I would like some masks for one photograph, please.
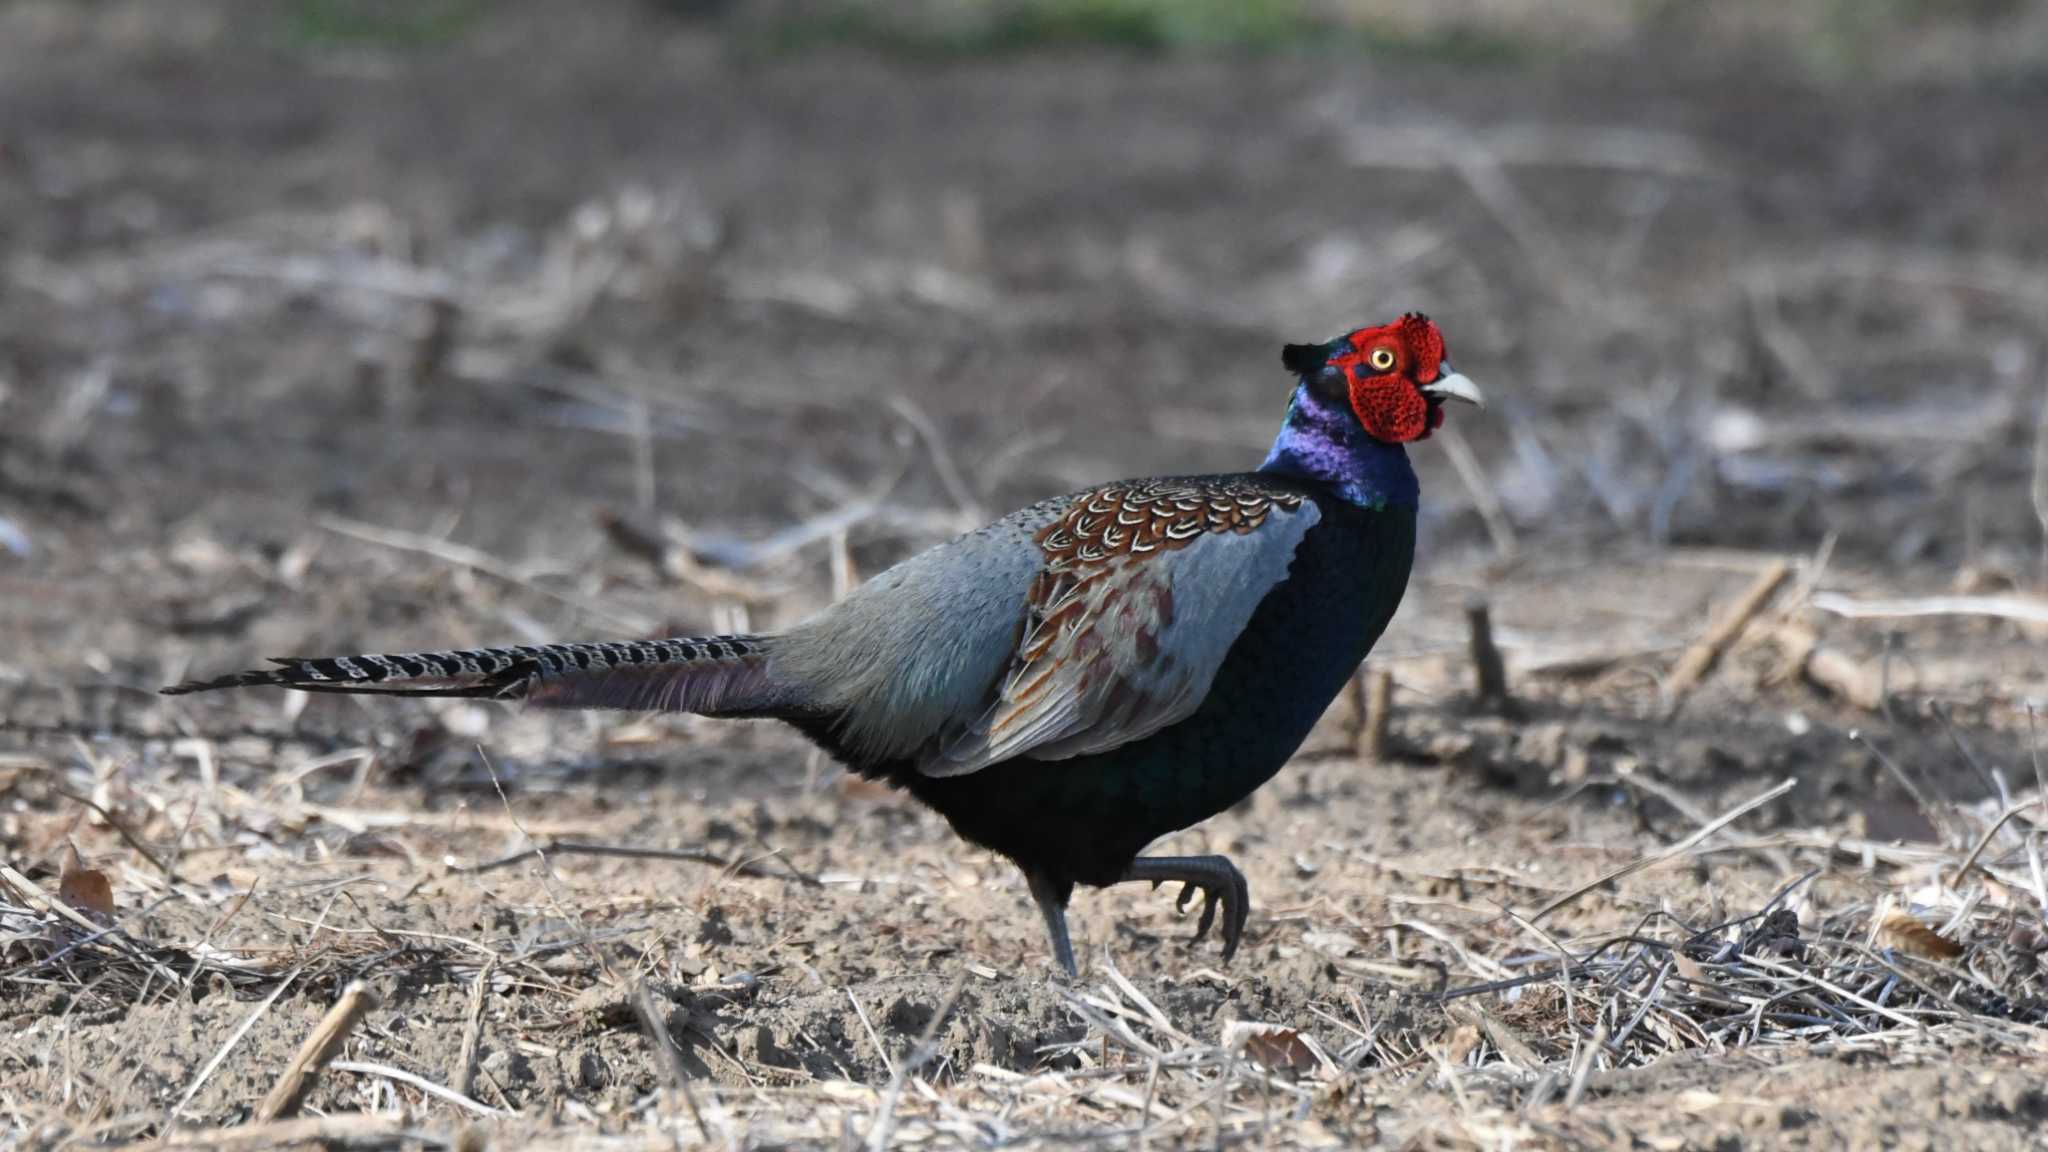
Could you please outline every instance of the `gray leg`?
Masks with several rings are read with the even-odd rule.
[[[1071,884],[1062,886],[1038,873],[1026,873],[1029,889],[1043,917],[1055,958],[1069,978],[1075,978],[1078,974],[1067,927],[1065,908],[1072,889]]]
[[[1223,944],[1223,958],[1227,962],[1236,951],[1248,918],[1249,906],[1248,886],[1241,872],[1225,857],[1218,855],[1187,857],[1142,857],[1135,860],[1122,878],[1126,881],[1147,881],[1155,887],[1164,882],[1180,882],[1183,886],[1175,905],[1182,911],[1198,890],[1206,897],[1193,939],[1199,941],[1206,935],[1221,904],[1223,916],[1220,932]]]

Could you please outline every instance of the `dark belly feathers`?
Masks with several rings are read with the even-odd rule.
[[[944,816],[962,836],[1062,882],[1104,885],[1117,881],[1135,855],[1153,840],[1224,811],[1271,778],[1296,750],[1390,621],[1406,586],[1413,555],[1416,511],[1411,504],[1366,510],[1317,493],[1322,519],[1302,540],[1286,579],[1265,597],[1227,655],[1203,703],[1191,716],[1149,736],[1103,753],[1060,760],[1015,759],[958,777],[931,778],[906,765],[876,766]]]

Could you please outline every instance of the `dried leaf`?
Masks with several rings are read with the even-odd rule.
[[[1878,932],[1878,941],[1880,945],[1923,958],[1937,960],[1949,960],[1960,956],[1964,951],[1960,945],[1948,939],[1916,918],[1902,911],[1891,911],[1881,921]]]
[[[1690,957],[1675,951],[1672,956],[1674,966],[1679,976],[1686,981],[1698,985],[1708,985],[1714,983],[1705,968],[1698,962]]]
[[[95,869],[84,868],[74,847],[69,847],[60,870],[58,897],[65,903],[82,914],[110,923],[115,912],[111,884],[105,873]]]
[[[1463,1064],[1481,1042],[1481,1029],[1475,1024],[1470,1022],[1459,1025],[1451,1034],[1446,1045],[1446,1058],[1453,1064]]]
[[[1249,1060],[1272,1071],[1306,1072],[1317,1065],[1314,1051],[1303,1039],[1297,1030],[1280,1025],[1243,1021],[1233,1021],[1225,1025],[1223,1040],[1225,1046],[1240,1052]]]

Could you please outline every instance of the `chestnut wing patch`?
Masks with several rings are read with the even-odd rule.
[[[1137,740],[1185,718],[1198,708],[1227,652],[1263,598],[1285,578],[1296,548],[1321,513],[1300,494],[1268,489],[1247,480],[1201,481],[1160,480],[1111,485],[1084,495],[1035,537],[1045,560],[1028,593],[1028,610],[1016,650],[987,713],[920,767],[928,776],[959,776],[1017,756],[1059,759],[1100,752]]]

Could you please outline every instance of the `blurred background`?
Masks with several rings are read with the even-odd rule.
[[[1272,437],[1289,388],[1276,348],[1424,309],[1495,403],[1415,451],[1427,491],[1416,590],[1378,656],[1415,662],[1462,649],[1464,599],[1490,594],[1511,660],[1535,668],[1676,650],[1738,575],[1778,555],[1812,559],[1802,593],[2010,596],[2040,588],[2048,529],[2048,211],[2048,5],[2018,0],[1720,3],[1361,0],[1024,0],[549,3],[475,0],[8,0],[0,13],[0,677],[47,723],[132,714],[171,724],[140,689],[263,654],[782,627],[910,551],[1037,498],[1117,476],[1250,467]],[[1959,704],[1989,707],[1988,686],[2040,678],[2038,609],[1920,646],[1962,671],[1924,677]],[[1886,659],[1898,639],[1881,620],[1840,637],[1864,659]]]
[[[474,636],[734,625],[733,613],[800,611],[914,546],[1036,497],[1111,477],[1255,464],[1285,405],[1277,345],[1425,309],[1497,405],[1422,450],[1425,564],[1484,558],[1540,566],[1669,545],[1812,552],[1942,585],[2037,583],[2048,500],[2036,461],[2048,319],[2048,5],[2017,0],[1678,3],[1649,0],[1007,0],[543,3],[512,0],[7,0],[0,8],[0,611],[10,676],[88,665],[148,684],[169,675],[166,629],[222,656],[276,644],[374,647],[415,630],[416,610],[448,608]],[[441,563],[360,544],[373,529],[476,553],[544,592],[480,615]],[[248,562],[268,569],[222,601],[212,572]],[[620,547],[649,549],[682,598]],[[581,600],[616,591],[609,616]]]
[[[1422,449],[1427,557],[1687,544],[1809,551],[1834,532],[1841,561],[2038,581],[2043,512],[2030,494],[2048,327],[2048,5],[2020,0],[1723,2],[1457,0],[1040,0],[687,2],[9,0],[0,12],[0,558],[13,672],[123,652],[182,618],[144,552],[180,571],[295,543],[312,517],[338,517],[478,548],[547,583],[614,563],[600,511],[698,546],[698,559],[726,569],[805,559],[785,575],[824,595],[827,551],[777,529],[846,537],[856,573],[989,512],[1108,477],[1255,464],[1285,405],[1277,346],[1424,309],[1498,406],[1455,423],[1463,442]],[[327,592],[351,641],[427,592],[382,575]],[[246,626],[308,611],[267,596]],[[302,567],[310,581],[343,543],[330,537]]]
[[[419,997],[366,1050],[459,1084],[453,1036],[484,1018],[475,949],[506,959],[484,1044],[498,1106],[539,1110],[557,1095],[639,1108],[659,1075],[630,1025],[580,992],[597,986],[550,892],[510,867],[480,879],[457,862],[518,863],[528,833],[687,848],[687,865],[566,862],[556,880],[637,964],[686,990],[757,972],[724,1008],[677,1000],[690,1070],[742,1087],[789,1073],[883,1083],[891,1073],[842,991],[912,1037],[957,962],[982,964],[998,1033],[948,1040],[948,1059],[1021,1070],[1086,1033],[1037,978],[1038,933],[1013,873],[888,793],[838,780],[795,735],[758,726],[265,693],[163,700],[154,687],[264,657],[781,628],[914,550],[1036,499],[1116,477],[1253,467],[1280,423],[1290,386],[1278,348],[1422,309],[1493,403],[1412,450],[1424,484],[1420,561],[1405,606],[1368,667],[1394,687],[1391,727],[1374,736],[1347,695],[1290,776],[1174,844],[1236,852],[1260,905],[1230,986],[1306,1033],[1369,997],[1495,975],[1532,944],[1464,883],[1526,903],[1676,841],[1788,775],[1801,781],[1750,818],[1778,839],[1599,894],[1571,929],[1619,930],[1649,908],[1775,906],[1801,870],[1861,861],[1824,895],[1859,942],[1893,897],[2011,968],[1997,994],[2039,1005],[2038,939],[1998,944],[2040,901],[2040,828],[2002,807],[2035,777],[2030,711],[2048,700],[2048,4],[2037,0],[278,0],[0,0],[0,797],[0,853],[46,883],[100,867],[135,938],[216,958],[247,1000],[308,973],[262,1024],[230,998],[158,1005],[154,970],[73,972],[81,1023],[56,1050],[127,1067],[138,1035],[168,1054],[103,1093],[50,1062],[0,1074],[0,1094],[116,1115],[195,1100],[193,1116],[241,1117],[347,976],[404,973]],[[1166,898],[1121,891],[1077,904],[1078,937],[1117,954],[1190,1030],[1209,1037],[1224,994],[1194,976]],[[1486,597],[1514,701],[1472,699],[1466,603]],[[1381,1065],[1422,1074],[1453,1026],[1439,1007],[1406,1015]],[[1855,1069],[1840,1116],[1949,1094],[1938,1086],[1874,1093]],[[1796,577],[1724,632],[1706,626],[1785,560]],[[37,966],[17,984],[25,1020],[70,1016]],[[1577,1053],[1591,1022],[1529,1024],[1546,1061]],[[580,1050],[547,1029],[584,1008],[609,1030]],[[2005,887],[1961,896],[1965,851]],[[354,1079],[327,1106],[398,1106]],[[507,1049],[514,1022],[550,1047]]]
[[[1289,389],[1276,349],[1419,308],[1440,321],[1456,361],[1495,401],[1413,452],[1425,483],[1420,563],[1408,604],[1376,656],[1425,702],[1458,689],[1468,597],[1489,596],[1511,665],[1597,674],[1590,697],[1623,715],[1655,707],[1634,696],[1761,563],[1805,557],[1802,596],[2026,596],[2048,576],[2048,211],[2048,5],[2017,0],[1719,3],[1360,0],[1007,0],[545,3],[516,0],[6,0],[0,12],[0,662],[15,723],[199,730],[274,702],[207,700],[166,713],[148,688],[260,656],[784,627],[907,553],[1035,499],[1114,477],[1251,467],[1272,438]],[[2011,732],[2044,678],[2036,620],[1978,619],[1902,641],[1896,621],[1815,617],[1875,682],[1943,699]],[[312,713],[354,733],[391,715],[320,700]],[[501,714],[456,707],[428,725],[479,734]]]

